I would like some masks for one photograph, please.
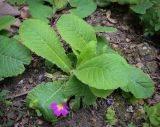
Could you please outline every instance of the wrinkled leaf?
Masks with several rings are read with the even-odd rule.
[[[14,17],[7,15],[5,16],[0,17],[0,30],[1,30],[13,24],[16,20]]]
[[[33,18],[43,20],[41,21],[49,22],[48,19],[52,17],[52,16],[55,12],[55,10],[48,6],[44,5],[42,0],[27,0],[28,6],[29,4],[29,9]]]
[[[55,64],[62,69],[67,72],[69,72],[71,69],[71,64],[69,59],[65,53],[65,52],[60,42],[58,37],[53,29],[46,23],[42,21],[34,19],[28,19],[30,20],[25,20],[22,24],[20,28],[20,36],[23,41],[24,45],[25,45],[34,52],[40,56],[44,57],[45,58]]]
[[[78,57],[77,65],[75,66],[80,66],[78,65],[82,64],[92,58],[96,56],[96,50],[97,42],[96,41],[92,41],[88,43],[82,51]]]
[[[147,9],[151,8],[153,5],[150,1],[145,1],[140,4],[134,5],[133,4],[130,8],[136,13],[141,14],[145,14]]]
[[[98,36],[97,39],[97,55],[100,55],[105,53],[110,54],[119,54],[111,48],[110,49],[109,43],[106,39],[106,38],[102,36]]]
[[[91,92],[96,96],[99,97],[105,98],[110,95],[113,91],[114,90],[103,90],[97,89],[90,87]]]
[[[147,105],[146,109],[147,115],[149,118],[151,124],[155,127],[156,127],[160,126],[160,113],[159,115],[160,111],[160,103],[157,103],[156,105],[148,107]]]
[[[91,41],[96,41],[96,35],[93,28],[89,25],[83,20],[78,17],[71,14],[66,14],[68,15],[63,15],[58,21],[56,26],[57,26],[58,31],[62,37],[72,48],[72,49],[80,51],[84,50],[83,49],[86,45],[88,43]]]
[[[79,105],[77,108],[79,108],[80,105],[80,99],[82,96],[83,100],[82,98],[83,102],[83,104],[88,106],[94,104],[95,104],[96,98],[90,90],[88,86],[84,84],[80,81],[74,76],[72,76],[67,83],[67,84],[64,90],[64,93],[67,98],[70,98],[71,96],[75,96],[75,105]]]
[[[74,73],[79,80],[93,88],[106,90],[111,89],[115,89],[119,87],[127,85],[128,81],[128,71],[127,67],[128,65],[125,60],[125,59],[120,56],[117,54],[102,54],[102,55],[95,57],[87,61],[83,64],[80,65]]]
[[[68,1],[66,0],[53,0],[53,2],[57,10],[61,10],[62,9],[67,5]]]
[[[97,6],[101,7],[105,7],[109,5],[110,5],[111,1],[109,0],[96,0]]]
[[[7,0],[7,2],[11,3],[9,4],[18,5],[25,4],[26,0]]]
[[[55,82],[51,83],[41,84],[37,86],[30,91],[27,96],[26,101],[28,107],[34,109],[39,112],[39,113],[43,115],[44,118],[48,121],[54,121],[56,117],[54,116],[53,112],[50,108],[50,104],[54,102],[55,103],[61,103],[66,101],[66,100],[63,95],[63,91],[64,85],[59,82]]]
[[[25,69],[24,65],[26,64],[27,65],[29,64],[31,60],[31,56],[29,50],[27,49],[17,41],[18,40],[8,38],[4,36],[0,36],[0,78],[7,77],[15,76],[22,73]]]
[[[143,71],[137,68],[131,67],[129,69],[130,72],[129,75],[130,82],[124,87],[120,87],[126,92],[130,92],[137,98],[145,98],[149,97],[153,94],[154,90],[154,83],[149,76],[145,75],[145,73],[143,73]]]
[[[95,11],[97,7],[96,2],[93,1],[95,0],[70,0],[70,5],[76,9],[71,9],[70,12],[74,14],[79,16],[79,17],[83,18],[87,17]]]

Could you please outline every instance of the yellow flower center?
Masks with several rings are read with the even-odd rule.
[[[58,104],[58,109],[61,110],[64,108],[62,104]]]

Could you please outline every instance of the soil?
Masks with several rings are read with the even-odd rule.
[[[115,33],[98,33],[98,35],[102,35],[106,37],[109,41],[111,46],[126,58],[129,63],[139,68],[143,69],[145,73],[149,75],[155,82],[156,90],[154,94],[151,98],[144,100],[139,100],[138,102],[132,103],[123,97],[121,91],[117,90],[110,96],[105,99],[97,99],[97,107],[82,108],[74,112],[70,112],[69,117],[65,118],[60,118],[52,125],[46,122],[41,118],[36,116],[36,113],[26,107],[25,102],[26,93],[38,84],[43,83],[50,80],[45,75],[46,72],[54,72],[58,70],[55,66],[51,69],[46,69],[44,59],[41,58],[33,54],[33,59],[31,64],[27,67],[25,72],[21,75],[17,77],[8,78],[0,82],[1,89],[5,89],[10,91],[8,98],[12,103],[7,106],[1,104],[0,108],[2,113],[0,119],[0,127],[110,127],[110,126],[105,119],[105,114],[108,107],[112,107],[116,112],[116,117],[118,121],[115,127],[125,127],[129,124],[132,123],[136,125],[136,127],[142,127],[146,117],[145,116],[144,112],[139,109],[143,108],[144,104],[152,105],[156,103],[160,102],[160,73],[158,69],[159,67],[160,54],[159,45],[155,43],[148,38],[144,37],[142,29],[135,19],[136,19],[136,16],[132,14],[129,10],[127,6],[119,6],[115,5],[105,9],[99,9],[90,16],[86,18],[87,22],[93,25],[114,26],[119,30]],[[58,17],[63,13],[67,13],[69,10],[64,10],[55,16],[51,21],[51,25],[55,26],[54,25]],[[107,14],[111,12],[111,17],[108,18]],[[109,104],[108,101],[113,100],[113,103]]]

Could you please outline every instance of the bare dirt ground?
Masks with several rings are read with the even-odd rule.
[[[111,46],[125,57],[129,63],[144,70],[145,73],[149,74],[154,81],[156,86],[156,90],[153,96],[146,100],[141,100],[133,104],[127,99],[123,98],[120,90],[116,90],[113,94],[105,99],[97,99],[97,107],[82,108],[75,112],[70,112],[69,117],[65,118],[60,118],[52,125],[46,122],[41,118],[37,117],[35,113],[31,110],[27,109],[25,105],[25,99],[27,92],[38,84],[43,83],[51,80],[45,77],[45,72],[55,72],[58,68],[54,67],[50,70],[47,69],[44,64],[44,59],[33,55],[33,59],[31,64],[22,75],[18,76],[19,77],[8,78],[1,82],[0,83],[1,88],[9,90],[10,92],[8,96],[9,100],[12,102],[11,105],[5,106],[1,104],[0,108],[2,112],[0,116],[0,127],[110,127],[105,119],[105,113],[108,107],[111,105],[116,112],[116,117],[118,121],[116,127],[126,127],[130,122],[134,123],[138,127],[142,127],[142,125],[145,120],[145,115],[141,108],[143,108],[144,104],[152,105],[160,101],[160,74],[158,69],[159,65],[160,55],[159,44],[154,42],[149,38],[143,37],[142,29],[135,19],[136,19],[136,16],[129,12],[128,7],[124,6],[119,6],[115,5],[107,9],[99,9],[86,19],[88,23],[93,25],[114,26],[119,30],[115,33],[97,33],[103,35],[109,40]],[[60,13],[55,15],[53,19],[51,20],[51,24],[54,25],[57,18],[62,14]],[[108,104],[108,99],[113,100],[113,104]],[[63,13],[67,13],[67,9],[61,12]]]

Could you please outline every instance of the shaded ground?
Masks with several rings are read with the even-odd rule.
[[[116,127],[124,127],[133,122],[137,127],[141,127],[144,121],[145,117],[144,113],[141,109],[145,102],[146,104],[152,105],[160,101],[160,73],[158,72],[159,62],[159,49],[158,44],[152,42],[143,37],[141,29],[136,23],[135,18],[131,13],[125,13],[128,12],[128,8],[124,6],[114,6],[107,10],[103,9],[99,9],[88,18],[87,19],[88,22],[93,25],[114,26],[119,30],[115,33],[106,33],[102,34],[109,40],[112,47],[119,52],[127,59],[129,63],[143,69],[147,74],[149,74],[156,84],[156,91],[152,98],[145,100],[141,100],[135,104],[131,104],[128,99],[124,99],[121,95],[121,91],[117,90],[110,96],[106,99],[99,99],[97,102],[97,107],[90,107],[86,109],[81,109],[75,112],[71,112],[69,117],[59,119],[54,125],[50,125],[41,119],[36,117],[36,114],[32,111],[28,110],[25,105],[25,97],[28,91],[32,88],[39,84],[51,80],[45,77],[45,72],[54,72],[57,70],[47,70],[44,65],[44,60],[34,55],[32,63],[21,76],[6,79],[2,82],[0,82],[0,86],[4,89],[11,91],[8,98],[11,100],[12,104],[6,107],[1,107],[2,112],[4,112],[0,119],[0,127],[4,127],[8,126],[15,127],[36,127],[40,126],[45,127],[91,127],[109,127],[108,123],[104,120],[106,108],[109,106],[107,102],[108,98],[113,100],[113,104],[111,105],[116,112],[116,116],[118,121]],[[56,19],[62,14],[57,14],[52,20],[51,24],[55,25]],[[108,15],[110,10],[111,12],[111,16]],[[68,13],[64,9],[63,13]]]

